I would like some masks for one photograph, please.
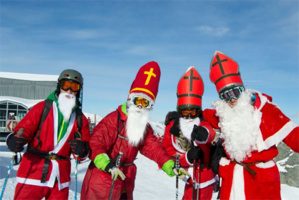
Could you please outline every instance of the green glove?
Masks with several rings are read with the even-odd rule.
[[[118,176],[123,180],[126,178],[122,171],[118,168],[114,166],[112,161],[107,154],[103,153],[98,155],[97,155],[95,159],[94,158],[94,163],[97,168],[102,170],[106,172],[111,174],[112,179],[115,180],[119,177]]]
[[[167,175],[171,177],[175,176],[175,175],[179,176],[180,179],[184,179],[187,176],[191,177],[191,176],[185,169],[181,167],[177,170],[175,168],[175,162],[172,160],[168,160],[167,163],[166,161],[162,167],[162,171],[163,169]]]

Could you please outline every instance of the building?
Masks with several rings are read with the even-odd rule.
[[[0,139],[3,140],[7,133],[12,132],[17,123],[26,115],[29,109],[37,103],[47,98],[49,94],[55,90],[57,83],[58,75],[52,75],[30,74],[20,73],[0,72]]]

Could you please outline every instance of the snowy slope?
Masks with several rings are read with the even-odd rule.
[[[134,199],[139,200],[162,200],[175,199],[176,190],[175,187],[175,177],[171,178],[166,175],[162,170],[159,170],[157,164],[145,157],[140,154],[136,157],[139,158],[134,162],[137,166],[137,176],[135,184]],[[1,190],[3,185],[10,161],[12,153],[8,151],[3,141],[0,145],[0,151],[1,155],[0,160],[0,184]],[[18,166],[14,166],[11,172],[10,179],[9,177],[4,195],[3,200],[9,200],[13,199],[14,190],[16,183],[15,179]],[[286,185],[282,185],[282,200],[290,200],[299,199],[299,188],[293,187]],[[85,161],[79,165],[78,176],[78,193],[80,193],[80,190],[85,173],[89,163],[89,161]],[[75,184],[74,183],[74,168],[75,164],[73,159],[72,161],[72,170],[71,174],[72,180],[72,184],[70,188],[70,192],[69,199],[74,199]],[[180,180],[179,189],[179,199],[181,199],[183,193],[184,185]],[[216,199],[216,194],[215,192],[212,199]]]

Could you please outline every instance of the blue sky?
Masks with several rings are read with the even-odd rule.
[[[283,112],[293,120],[299,123],[299,86],[298,82],[299,74],[299,0],[266,0],[196,1],[172,1],[168,0],[160,1],[121,1],[87,1],[77,1],[16,0],[12,1],[0,0],[0,71],[7,72],[46,74],[59,74],[63,69],[72,68],[81,72],[84,77],[84,90],[83,111],[104,116],[125,102],[132,82],[139,68],[146,63],[153,60],[159,63],[161,70],[161,75],[159,91],[154,109],[151,114],[151,119],[155,121],[163,121],[168,111],[175,110],[177,102],[176,94],[177,84],[180,78],[190,66],[195,66],[201,75],[205,84],[205,91],[203,97],[203,108],[211,108],[211,102],[219,99],[215,87],[209,80],[209,73],[210,61],[216,49],[238,61],[243,81],[247,88],[258,90],[273,97],[273,102],[279,105]]]

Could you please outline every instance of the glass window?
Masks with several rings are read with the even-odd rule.
[[[0,120],[0,127],[6,127],[5,121]]]
[[[21,109],[26,110],[28,110],[26,108],[20,105],[18,105],[18,109],[21,110]]]
[[[17,105],[15,104],[9,103],[8,108],[11,109],[17,109]]]
[[[5,120],[6,120],[6,110],[0,110],[0,119]]]
[[[7,105],[7,103],[5,101],[4,103],[0,103],[0,109],[6,109]]]
[[[24,118],[27,113],[27,111],[21,111],[19,110],[17,117],[16,121],[17,120],[22,120]]]

